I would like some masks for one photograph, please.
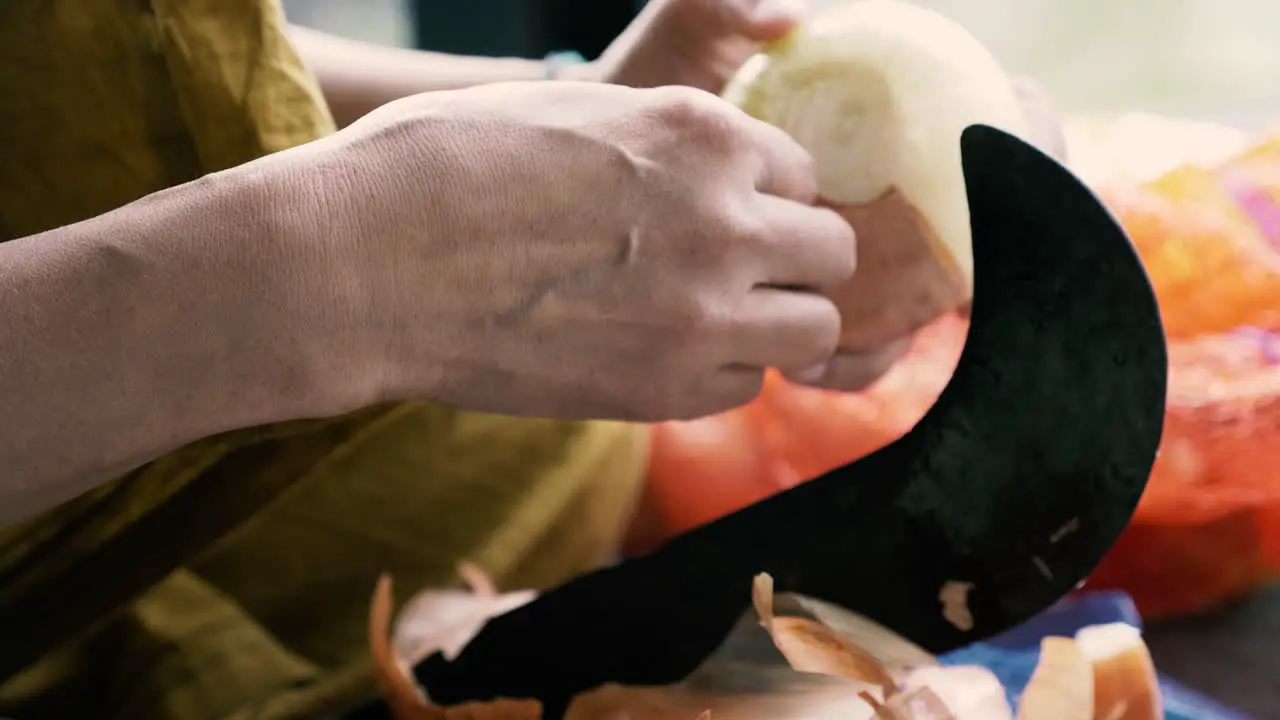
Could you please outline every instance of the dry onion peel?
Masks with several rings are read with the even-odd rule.
[[[1139,629],[1124,623],[1113,623],[1082,628],[1076,635],[1076,642],[1084,656],[1090,661],[1093,668],[1095,720],[1161,720],[1164,716],[1160,689],[1153,661]]]
[[[778,649],[794,670],[847,678],[878,685],[886,697],[892,694],[897,686],[895,680],[883,666],[865,650],[843,639],[828,627],[818,622],[804,618],[774,616],[773,580],[768,574],[758,574],[753,585],[753,603],[761,625],[770,635]]]

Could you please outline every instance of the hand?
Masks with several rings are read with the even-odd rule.
[[[764,43],[783,38],[806,12],[804,0],[650,0],[637,18],[594,64],[583,70],[583,76],[636,87],[687,85],[719,94],[748,57]],[[841,349],[827,367],[825,374],[811,373],[805,380],[830,389],[859,391],[879,378],[905,352],[918,325],[901,328],[903,335],[891,341],[880,340],[859,350]],[[1033,141],[1059,158],[1064,151],[1058,114],[1047,94],[1032,82],[1020,78],[1015,81],[1033,129]]]
[[[795,25],[805,12],[804,0],[651,0],[628,28],[587,71],[588,75],[612,83],[637,87],[684,85],[719,94],[748,57],[759,49],[761,44],[783,38]],[[795,381],[843,391],[862,390],[883,375],[910,345],[909,337],[856,351],[840,350],[825,365],[802,372],[784,372]]]
[[[594,64],[597,75],[606,82],[638,87],[684,85],[720,94],[729,80],[762,43],[780,39],[790,31],[804,12],[804,0],[650,0],[639,15]]]
[[[367,377],[380,399],[426,397],[474,410],[563,418],[613,418],[650,421],[703,416],[746,403],[758,393],[767,366],[801,377],[823,375],[837,343],[841,317],[826,295],[851,277],[856,259],[852,228],[832,210],[817,208],[812,158],[784,134],[708,94],[687,88],[638,90],[609,85],[565,82],[502,85],[417,96],[389,104],[332,137],[299,149],[290,163],[306,183],[311,206],[325,208],[323,235],[307,250],[331,270],[321,279],[333,316],[367,357],[356,366],[378,369]]]

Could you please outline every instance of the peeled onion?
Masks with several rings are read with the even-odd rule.
[[[1028,116],[1014,84],[991,53],[963,27],[936,12],[896,0],[863,0],[843,4],[815,17],[747,63],[726,89],[724,96],[750,114],[786,131],[815,157],[821,197],[851,221],[858,233],[859,272],[835,297],[844,317],[843,344],[849,348],[898,338],[970,299],[973,279],[972,242],[960,144],[962,131],[972,124],[986,124],[1025,138],[1030,135]]]

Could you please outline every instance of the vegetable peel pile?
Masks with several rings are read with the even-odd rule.
[[[775,594],[771,576],[760,573],[751,586],[753,609],[736,627],[724,645],[684,682],[662,688],[606,685],[578,696],[568,707],[565,720],[1025,720],[1158,720],[1163,717],[1159,688],[1149,652],[1136,628],[1122,623],[1085,627],[1073,637],[1050,637],[1043,640],[1039,664],[1013,712],[1003,686],[990,670],[977,666],[943,666],[927,653],[870,621],[826,603],[794,594]],[[376,586],[369,613],[369,643],[376,686],[397,720],[542,720],[542,706],[536,699],[510,698],[445,707],[434,705],[409,672],[412,663],[447,647],[455,654],[492,618],[533,598],[532,592],[498,594],[476,569],[463,567],[472,591],[431,590],[420,593],[405,606],[395,625],[398,631],[413,629],[412,643],[391,634],[393,607],[391,578],[384,575]],[[413,658],[399,652],[397,648],[414,647]]]

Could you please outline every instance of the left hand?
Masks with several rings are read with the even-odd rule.
[[[650,0],[639,15],[593,64],[598,78],[606,82],[637,87],[683,85],[718,94],[746,60],[764,43],[782,38],[795,26],[805,10],[803,0]]]

